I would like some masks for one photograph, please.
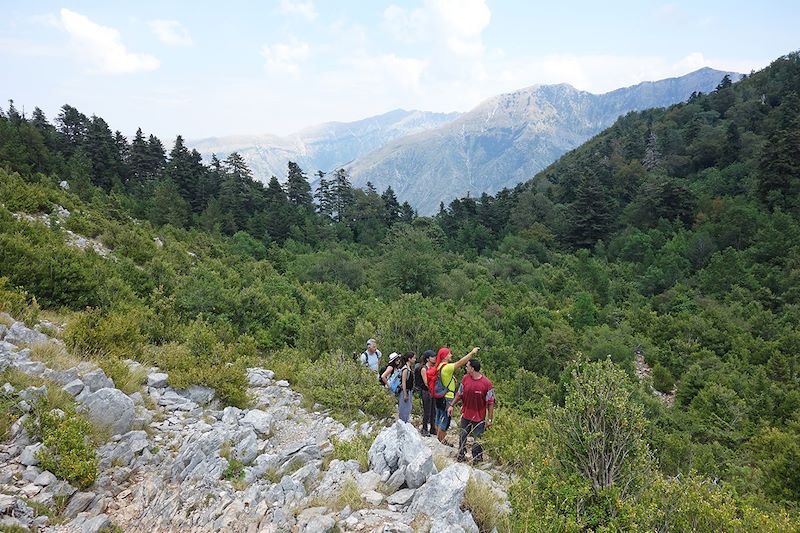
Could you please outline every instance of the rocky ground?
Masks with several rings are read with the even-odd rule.
[[[479,531],[471,514],[461,509],[468,480],[473,479],[488,489],[505,511],[509,509],[502,474],[453,462],[454,450],[429,438],[422,438],[414,427],[403,422],[379,421],[346,427],[321,410],[309,411],[301,407],[301,396],[267,369],[253,368],[247,370],[253,402],[251,409],[220,408],[211,389],[195,386],[180,391],[169,386],[169,376],[155,368],[147,369],[147,386],[127,396],[101,370],[87,362],[59,372],[31,358],[30,344],[59,341],[0,314],[9,327],[0,323],[0,371],[10,368],[54,382],[75,398],[80,410],[94,423],[110,428],[111,439],[96,450],[101,472],[93,486],[83,492],[39,467],[37,452],[43,443],[34,442],[23,427],[24,417],[13,424],[10,439],[0,445],[0,528],[14,526],[23,530],[95,532],[115,526],[125,531],[228,531],[256,532],[289,531],[316,532],[338,531],[383,532],[428,531],[442,532]],[[324,460],[333,450],[332,438],[348,441],[359,435],[372,435],[380,430],[369,451],[369,468],[362,471],[357,461]],[[5,383],[4,393],[14,395],[25,412],[37,396],[46,393],[44,386],[17,390]],[[64,508],[57,520],[37,515],[36,506],[55,507],[58,501]],[[57,325],[46,324],[45,332],[57,330]],[[139,363],[128,361],[134,370]]]

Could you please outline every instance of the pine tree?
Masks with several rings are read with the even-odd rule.
[[[286,185],[287,194],[289,203],[302,208],[310,212],[312,209],[312,200],[311,189],[307,179],[302,169],[295,163],[290,161],[288,164],[288,173]]]
[[[774,129],[769,135],[763,148],[758,167],[757,192],[760,200],[771,208],[797,206],[797,197],[800,192],[800,97],[793,92],[786,96],[776,110],[779,117]]]
[[[86,153],[92,162],[93,183],[104,190],[109,191],[115,183],[119,183],[120,179],[117,173],[119,156],[113,134],[107,124],[103,119],[93,115],[89,121],[84,144]]]
[[[318,171],[319,183],[316,191],[314,197],[317,202],[317,213],[325,220],[329,220],[332,218],[333,210],[333,203],[331,194],[330,183],[325,178],[325,173],[322,171]]]
[[[138,128],[132,141],[130,147],[127,162],[130,174],[130,179],[134,189],[141,188],[149,178],[148,167],[148,147],[141,128]]]
[[[383,221],[387,226],[391,226],[396,222],[397,222],[400,216],[400,205],[392,188],[390,186],[381,194],[381,198],[383,201]]]
[[[166,151],[161,141],[155,136],[151,134],[148,139],[147,154],[148,152],[148,170],[151,177],[161,176],[166,166]]]
[[[188,202],[196,201],[198,180],[200,176],[196,174],[198,169],[194,167],[191,154],[185,146],[182,136],[177,135],[173,148],[170,152],[166,173],[174,183],[181,197]]]
[[[83,146],[85,141],[89,123],[89,119],[75,108],[65,104],[61,109],[60,113],[56,119],[58,126],[58,130],[62,137],[62,151],[67,158],[79,147]]]
[[[412,222],[415,217],[415,212],[411,205],[406,201],[404,201],[400,208],[400,221],[409,224]]]
[[[266,231],[271,239],[280,243],[284,242],[288,235],[291,224],[291,218],[289,215],[289,202],[286,193],[275,176],[272,176],[265,192],[267,221],[266,222]]]
[[[129,183],[131,175],[130,170],[126,162],[129,160],[130,154],[130,146],[125,136],[123,136],[121,132],[117,130],[114,134],[115,155],[116,157],[115,163],[117,167],[117,173],[123,185],[127,186]]]
[[[658,145],[658,139],[655,131],[651,130],[647,145],[645,151],[645,155],[642,161],[644,168],[649,172],[656,172],[662,167],[662,157]]]
[[[571,225],[568,236],[569,241],[577,248],[592,248],[598,240],[605,238],[610,230],[612,219],[610,204],[610,199],[605,189],[595,175],[587,174],[580,179],[576,193],[576,200],[571,204],[570,211]]]
[[[345,220],[350,209],[354,203],[354,193],[346,170],[342,169],[338,169],[335,173],[334,179],[331,188],[331,194],[333,201],[333,214],[337,222],[341,222]]]
[[[233,152],[227,157],[222,165],[223,177],[220,187],[219,197],[222,208],[231,215],[234,225],[223,229],[224,232],[231,234],[245,228],[247,219],[249,215],[248,206],[251,199],[249,195],[250,189],[249,185],[252,181],[252,174],[243,159],[237,152]]]

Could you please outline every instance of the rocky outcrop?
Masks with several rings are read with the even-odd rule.
[[[424,484],[431,475],[436,474],[436,468],[434,464],[431,450],[424,445],[423,440],[419,433],[411,424],[398,420],[394,425],[380,433],[370,448],[368,454],[370,469],[380,474],[387,483],[389,490],[393,491],[405,486],[412,488],[417,488]]]
[[[450,466],[437,474],[432,455],[451,456],[452,448],[441,447],[435,439],[423,439],[412,425],[398,421],[380,431],[368,451],[369,468],[362,472],[357,461],[332,460],[325,468],[325,457],[333,451],[332,438],[347,439],[371,433],[383,422],[343,425],[320,410],[309,411],[301,407],[301,396],[267,369],[251,368],[247,372],[253,404],[250,409],[220,408],[211,389],[199,387],[180,390],[169,387],[169,376],[156,368],[147,369],[147,385],[129,397],[115,387],[100,369],[85,363],[66,371],[49,369],[19,345],[8,343],[0,346],[0,362],[23,372],[44,376],[75,397],[80,409],[92,422],[110,427],[113,436],[96,450],[100,475],[92,486],[81,491],[41,467],[37,454],[43,447],[26,433],[23,417],[12,425],[9,441],[0,445],[0,525],[51,531],[99,531],[114,524],[124,530],[141,531],[410,531],[409,523],[426,523],[434,531],[478,531],[470,514],[459,509],[469,475],[483,475],[486,483],[493,483],[491,477],[462,464]],[[16,396],[21,414],[48,389],[34,386],[17,391],[9,384],[0,384],[2,394]],[[47,516],[37,516],[27,500],[49,507],[63,506],[61,525],[47,525]],[[339,496],[355,488],[363,509],[340,508]],[[126,361],[132,370],[144,369],[136,362]]]

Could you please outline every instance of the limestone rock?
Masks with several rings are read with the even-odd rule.
[[[464,531],[470,533],[478,533],[478,529],[470,513],[461,511],[460,507],[470,476],[470,467],[464,464],[457,463],[447,467],[437,474],[429,478],[427,482],[415,492],[407,513],[412,518],[418,514],[423,513],[434,519],[431,531]]]
[[[259,433],[263,435],[270,434],[272,427],[272,416],[263,411],[258,409],[252,409],[247,412],[240,423],[243,425],[250,425]]]
[[[41,443],[37,443],[25,447],[21,454],[19,458],[19,462],[24,465],[28,466],[37,465],[39,464],[39,460],[37,457],[38,452],[40,451],[43,445]]]
[[[247,373],[249,384],[253,387],[265,387],[271,385],[274,378],[274,372],[260,368],[248,368]]]
[[[178,393],[197,405],[206,405],[213,401],[215,394],[215,390],[208,387],[197,385],[191,385],[185,390]]]
[[[43,487],[51,485],[57,481],[55,475],[48,471],[42,471],[33,481],[33,483],[38,486],[42,486]]]
[[[100,514],[90,519],[85,521],[81,527],[81,533],[98,533],[104,529],[109,528],[112,524],[111,519],[105,514]]]
[[[5,336],[5,341],[18,345],[22,343],[29,345],[48,341],[48,337],[44,334],[29,328],[22,322],[17,321],[12,324]]]
[[[75,517],[79,513],[85,510],[94,500],[96,496],[94,492],[78,492],[73,495],[63,512],[63,516],[70,519]]]
[[[74,397],[78,396],[84,389],[85,385],[80,379],[76,379],[64,385],[63,390],[69,394]]]
[[[428,478],[436,473],[436,468],[432,459],[432,451],[425,445],[416,429],[411,424],[398,420],[394,425],[385,429],[377,436],[368,453],[370,468],[383,476],[392,474],[401,468],[405,469],[405,483],[410,488],[416,488],[422,485]],[[412,466],[410,470],[406,467]]]
[[[112,380],[108,378],[102,369],[99,368],[86,373],[82,376],[82,380],[89,391],[93,393],[105,388],[113,388],[114,384]]]
[[[168,378],[168,374],[158,372],[147,375],[147,386],[157,388],[164,388],[167,386]]]
[[[110,428],[113,434],[122,434],[131,430],[135,413],[133,401],[120,390],[112,388],[102,388],[85,398],[83,405],[87,415],[93,423]]]
[[[409,504],[414,495],[416,489],[403,489],[396,492],[387,498],[387,502],[390,504],[403,506]]]

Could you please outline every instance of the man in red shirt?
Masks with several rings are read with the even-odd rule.
[[[475,465],[483,460],[483,449],[476,439],[483,433],[485,429],[491,427],[492,423],[495,400],[493,386],[490,380],[480,373],[481,364],[479,360],[473,359],[466,364],[466,374],[463,379],[452,403],[448,410],[448,415],[452,415],[453,406],[462,400],[461,419],[459,437],[458,461],[464,461],[465,459],[467,437],[471,435],[475,439],[472,448],[472,458]]]

